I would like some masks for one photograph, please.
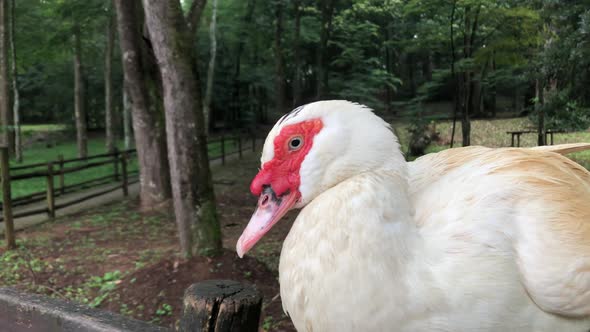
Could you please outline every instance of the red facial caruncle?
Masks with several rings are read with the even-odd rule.
[[[300,172],[301,164],[312,147],[314,138],[321,130],[323,126],[321,119],[312,119],[283,127],[274,140],[274,154],[273,159],[263,164],[260,171],[251,183],[250,189],[253,194],[260,197],[257,209],[237,243],[237,253],[241,257],[287,212],[295,205],[301,196],[299,191],[300,181]]]
[[[303,161],[313,144],[313,139],[318,132],[322,129],[323,125],[321,119],[314,119],[284,127],[274,141],[274,158],[263,165],[261,170],[251,183],[250,190],[256,196],[260,196],[264,185],[270,185],[277,196],[281,196],[287,191],[298,191],[300,180],[299,170]]]

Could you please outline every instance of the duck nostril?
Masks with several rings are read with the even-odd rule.
[[[265,194],[261,197],[260,206],[264,206],[268,203],[269,199],[269,195]]]

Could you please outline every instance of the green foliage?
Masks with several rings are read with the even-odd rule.
[[[85,77],[88,117],[90,128],[101,128],[104,124],[104,79],[103,75],[104,49],[106,44],[105,29],[109,8],[109,2],[102,0],[32,0],[28,1],[16,1],[15,20],[16,24],[15,39],[17,58],[22,120],[25,123],[56,122],[72,124],[74,119],[73,110],[74,91],[72,53],[72,33],[74,24],[80,28],[83,52],[82,59]],[[122,74],[117,47],[113,69],[115,100],[121,100]]]
[[[164,303],[163,303],[160,308],[159,307],[156,311],[156,315],[161,316],[170,316],[172,313],[172,306],[168,304]]]
[[[395,91],[402,81],[383,67],[383,57],[385,42],[382,25],[387,19],[391,19],[393,8],[385,6],[379,1],[365,0],[354,3],[351,8],[343,10],[334,20],[334,36],[331,44],[337,51],[338,56],[330,63],[334,72],[332,76],[334,94],[340,98],[356,101],[380,109],[384,106],[378,95],[387,88]]]
[[[120,281],[122,275],[120,271],[114,271],[112,272],[106,272],[103,277],[98,276],[94,276],[86,283],[87,287],[97,290],[98,294],[89,304],[89,306],[94,307],[100,306],[103,301],[110,295],[110,292],[114,290],[116,286]]]
[[[545,114],[545,129],[572,131],[580,131],[587,130],[590,126],[590,107],[584,107],[577,101],[570,99],[570,92],[567,90],[563,90],[558,92],[547,101],[542,107]],[[532,113],[531,118],[533,122],[537,122],[537,113]]]

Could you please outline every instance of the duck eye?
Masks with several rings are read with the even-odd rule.
[[[294,151],[300,149],[303,144],[303,139],[300,137],[295,137],[291,138],[288,144],[289,148],[289,150]]]

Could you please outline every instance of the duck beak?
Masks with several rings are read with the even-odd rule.
[[[241,258],[271,229],[273,225],[277,223],[297,202],[298,196],[297,192],[289,191],[278,198],[270,186],[265,186],[261,195],[258,201],[257,208],[239,239],[236,246],[237,254]]]

